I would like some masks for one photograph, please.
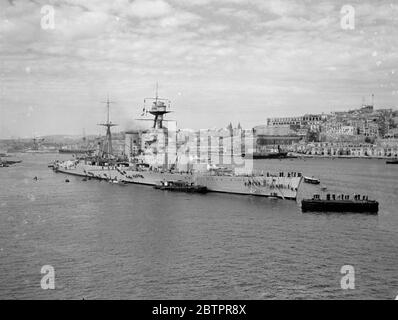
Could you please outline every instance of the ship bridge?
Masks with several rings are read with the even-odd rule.
[[[163,114],[171,112],[166,110],[167,107],[164,101],[154,101],[150,110],[149,109],[149,113],[155,115],[159,113],[163,113]]]
[[[156,86],[156,94],[154,98],[145,98],[144,101],[143,116],[147,113],[149,113],[154,116],[153,123],[153,128],[163,129],[163,125],[164,119],[164,115],[173,111],[170,110],[171,102],[169,99],[160,98],[158,95],[158,83]],[[151,107],[146,107],[146,106],[148,102],[152,102],[150,106]],[[145,119],[141,119],[139,120],[143,120]]]

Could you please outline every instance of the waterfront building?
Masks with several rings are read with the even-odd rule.
[[[324,127],[325,134],[331,136],[347,135],[350,136],[355,135],[356,131],[354,126],[346,125],[340,122],[336,123],[337,122],[333,122],[331,123],[327,123]]]
[[[262,152],[270,149],[271,148],[276,148],[277,146],[284,147],[291,145],[298,142],[303,139],[303,136],[298,134],[296,130],[291,129],[291,125],[282,125],[280,126],[257,126],[253,128],[253,135],[255,138],[255,147],[257,152]]]
[[[282,126],[286,125],[293,126],[304,126],[308,125],[313,127],[314,128],[319,125],[320,125],[321,122],[325,120],[325,116],[321,114],[307,114],[303,116],[291,117],[284,117],[268,118],[267,121],[267,125],[270,126]]]

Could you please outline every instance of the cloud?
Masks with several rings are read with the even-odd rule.
[[[166,15],[171,12],[172,8],[168,3],[162,0],[134,0],[130,5],[128,9],[129,15],[141,18],[147,18],[145,19],[161,17]]]
[[[356,29],[348,31],[340,28],[340,4],[331,0],[315,1],[209,0],[182,1],[178,0],[90,0],[30,1],[16,0],[12,2],[1,2],[0,36],[1,80],[3,92],[3,116],[16,121],[16,126],[0,129],[0,134],[39,132],[34,123],[40,123],[39,114],[48,125],[41,130],[57,129],[65,133],[80,132],[82,127],[97,133],[95,123],[104,118],[103,110],[97,106],[107,91],[118,101],[114,114],[115,122],[124,123],[124,117],[134,117],[140,110],[141,98],[153,93],[154,82],[159,81],[162,94],[175,100],[177,111],[175,115],[182,127],[224,126],[226,112],[248,126],[265,122],[266,116],[295,114],[320,110],[326,111],[338,102],[345,106],[362,101],[360,97],[374,91],[379,102],[387,106],[395,104],[392,92],[397,91],[398,73],[391,73],[398,63],[398,21],[397,6],[387,1],[352,1],[356,12]],[[55,30],[40,29],[41,5],[54,4],[55,12]],[[30,105],[35,105],[35,112],[25,119],[26,109]],[[217,109],[216,116],[209,117]]]
[[[311,6],[304,2],[299,2],[295,0],[290,1],[278,0],[269,0],[265,1],[257,0],[249,0],[249,3],[264,12],[267,12],[274,15],[281,16],[302,16],[306,14],[311,10],[313,6]]]
[[[106,31],[110,24],[115,23],[112,19],[111,16],[106,13],[99,11],[82,11],[78,8],[73,10],[63,10],[62,13],[58,13],[55,17],[55,34],[54,38],[60,38],[64,40],[72,39],[95,38],[99,36]]]
[[[185,25],[192,25],[200,20],[200,17],[194,14],[187,12],[177,12],[172,15],[165,17],[164,18],[160,20],[160,26],[165,28],[168,27],[179,27]]]

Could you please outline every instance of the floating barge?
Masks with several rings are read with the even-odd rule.
[[[316,212],[339,212],[344,213],[344,212],[377,214],[378,212],[379,203],[374,200],[368,200],[368,197],[366,196],[355,195],[352,201],[348,195],[339,195],[336,199],[336,195],[332,195],[328,194],[326,199],[321,199],[319,195],[314,195],[312,199],[303,199],[301,203],[301,207],[303,212],[307,212],[311,211]]]
[[[208,191],[207,187],[206,186],[191,184],[185,181],[180,180],[178,181],[161,181],[160,184],[154,186],[155,189],[183,192],[194,193],[207,193]]]

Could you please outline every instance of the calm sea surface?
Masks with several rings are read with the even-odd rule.
[[[8,168],[0,168],[0,298],[37,299],[151,299],[341,299],[394,299],[398,294],[398,166],[388,165],[382,160],[315,159],[257,160],[255,166],[265,171],[290,170],[318,177],[330,191],[367,194],[380,202],[379,216],[351,214],[324,214],[302,213],[296,202],[264,198],[212,193],[201,195],[163,192],[149,187],[136,185],[120,186],[98,181],[85,181],[69,175],[70,183],[65,183],[65,175],[54,173],[46,166],[51,160],[68,158],[57,154],[21,154],[22,163]],[[43,265],[52,265],[55,270],[55,290],[43,290],[40,285],[41,275],[40,270]],[[355,290],[342,290],[340,269],[343,265],[352,265],[355,269]],[[318,187],[304,184],[299,197],[311,195]],[[40,177],[37,182],[33,181],[34,176]]]

